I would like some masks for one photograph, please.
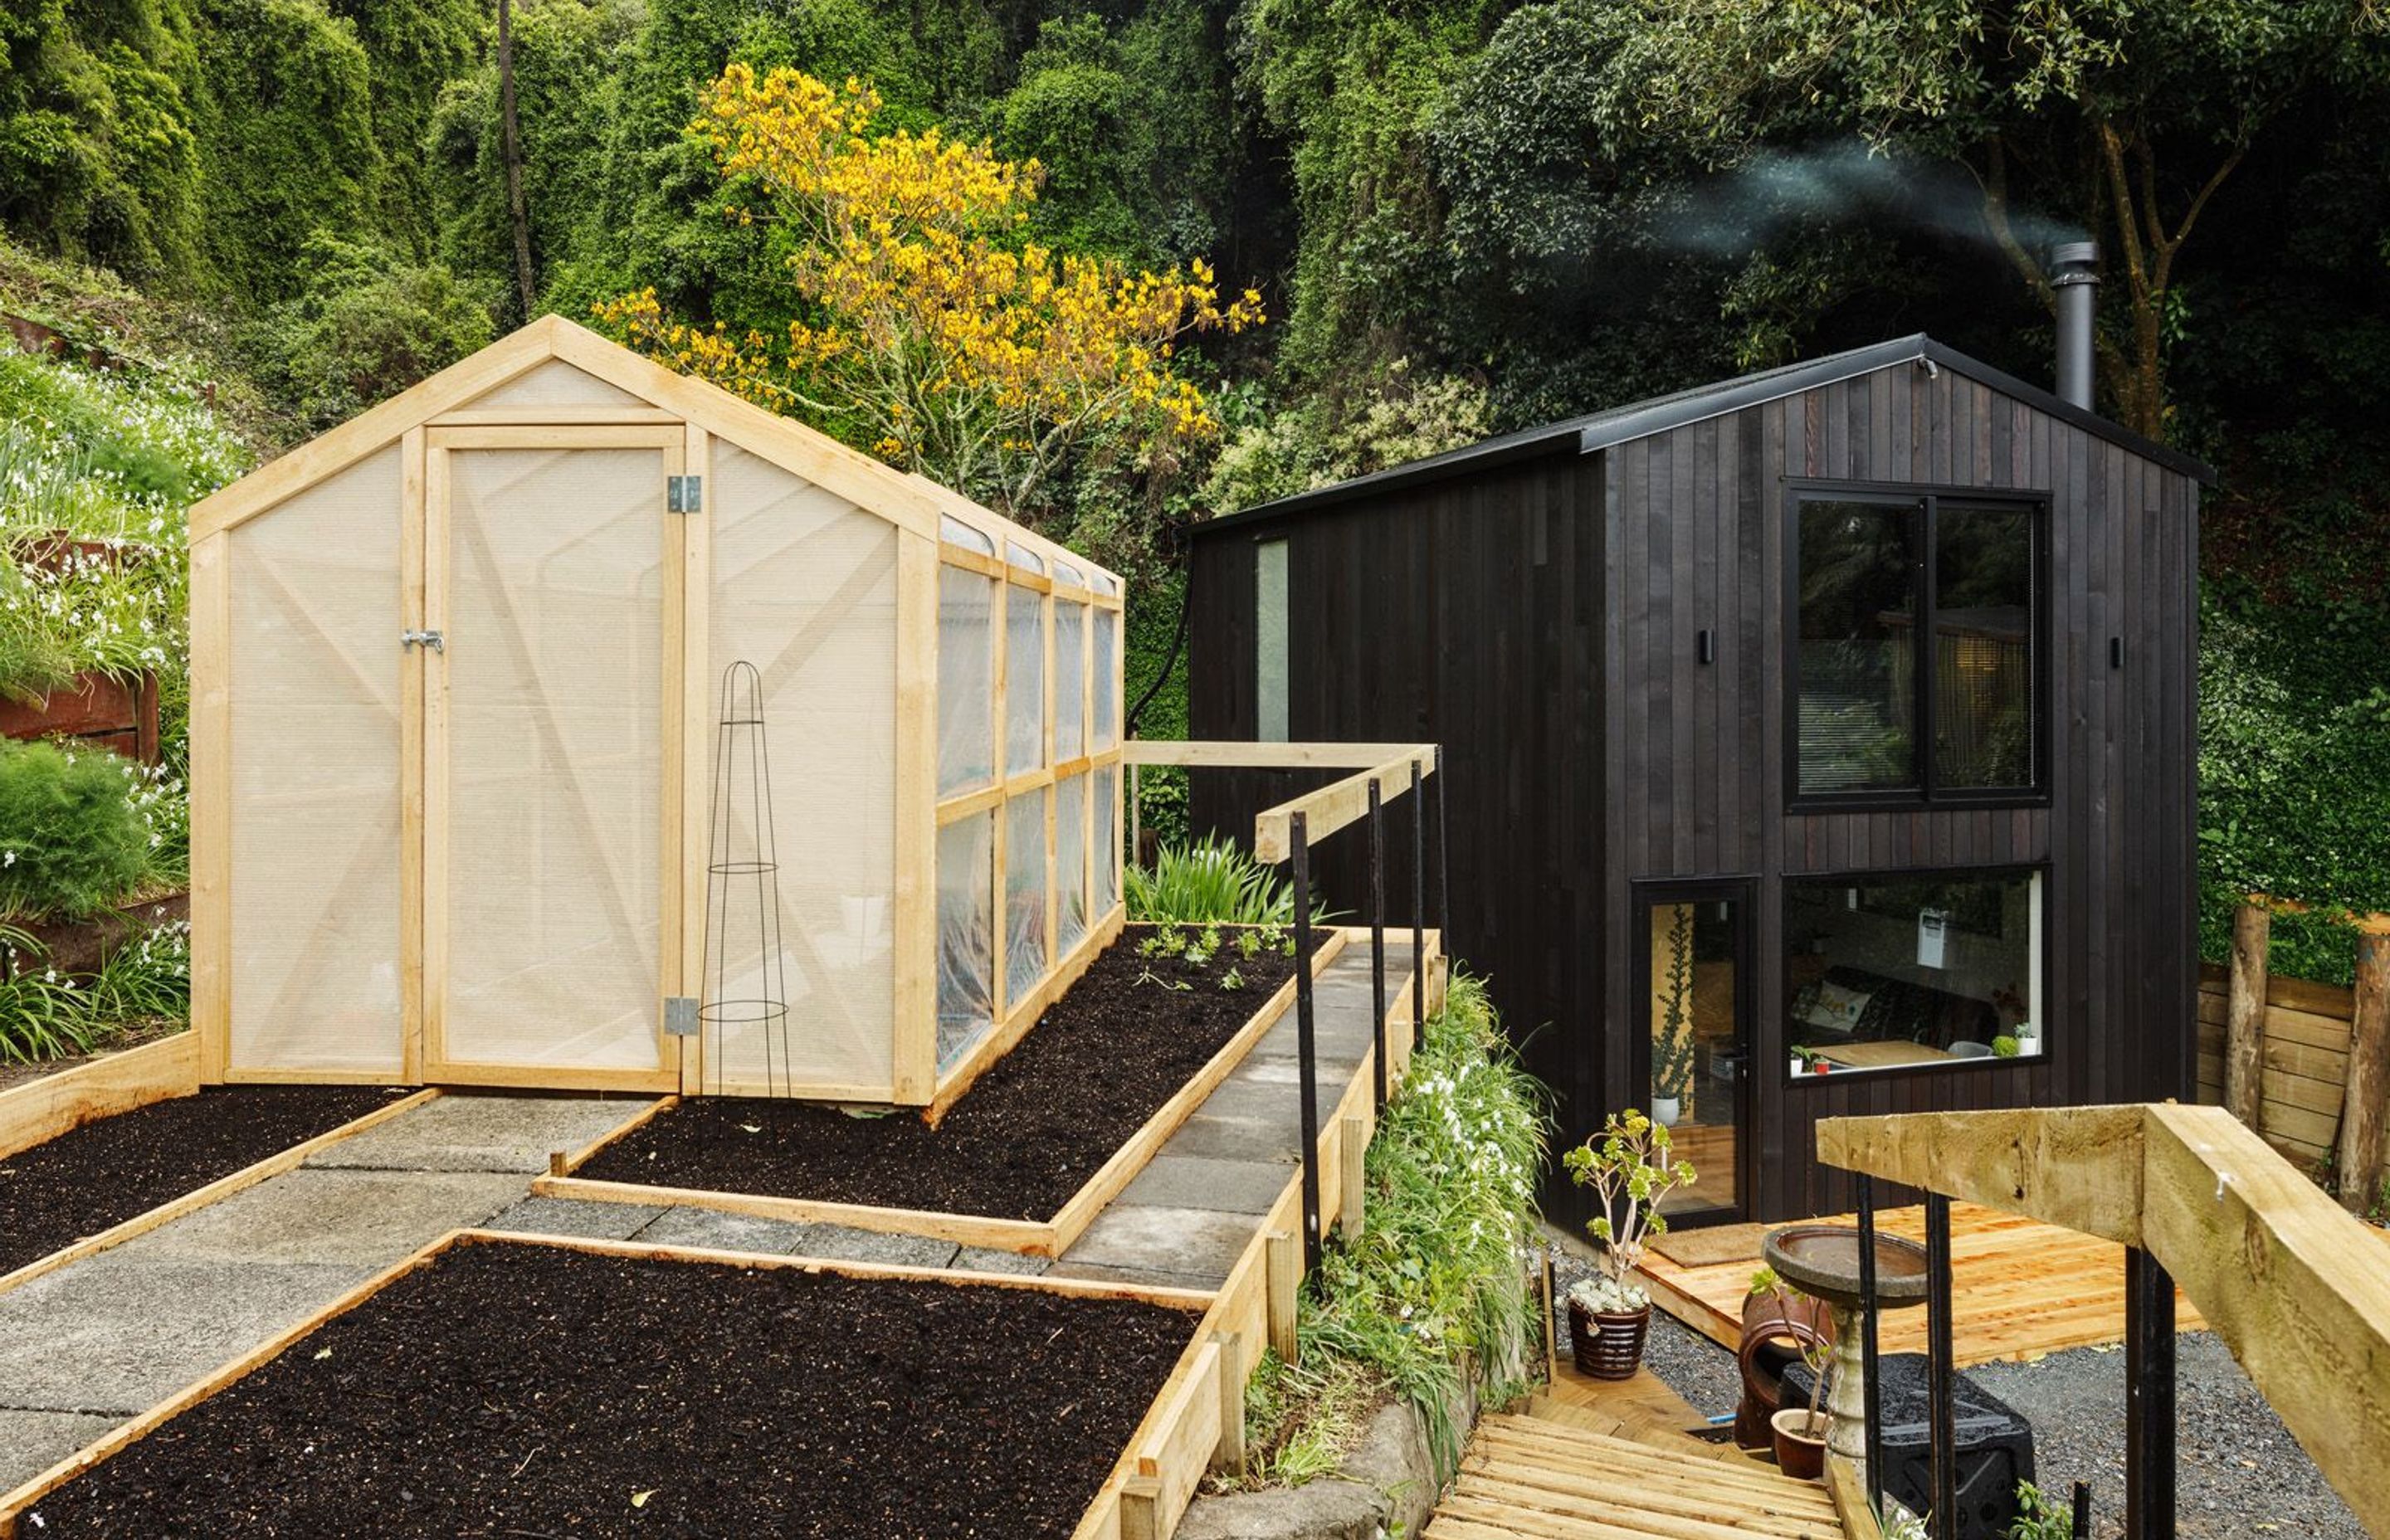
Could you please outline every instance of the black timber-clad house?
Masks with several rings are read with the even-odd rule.
[[[2194,1089],[2194,746],[2197,508],[2206,467],[1919,335],[1510,435],[1206,522],[1190,549],[1191,728],[1197,738],[1442,742],[1446,747],[1451,953],[1485,975],[1534,1071],[1560,1095],[1561,1138],[1577,1141],[1609,1110],[1672,1097],[1679,1147],[1703,1172],[1685,1214],[1775,1220],[1847,1208],[1848,1181],[1814,1160],[1813,1121],[1830,1115],[2186,1097]],[[1253,811],[1300,788],[1288,772],[1205,772],[1192,777],[1196,828],[1247,828]],[[1358,839],[1326,845],[1317,858],[1327,900],[1359,908]],[[1400,828],[1388,841],[1390,895],[1412,891]]]

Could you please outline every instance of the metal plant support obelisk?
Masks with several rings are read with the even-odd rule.
[[[721,691],[709,828],[709,885],[703,971],[708,992],[700,1008],[713,1091],[720,1095],[730,1083],[727,1039],[732,1028],[761,1042],[764,1059],[763,1094],[780,1097],[791,1091],[793,1079],[788,1035],[788,1000],[780,937],[777,853],[772,811],[768,746],[762,712],[763,687],[758,670],[742,659],[725,670]],[[751,895],[754,909],[751,929],[756,946],[752,988],[741,977],[739,995],[732,995],[730,969],[735,943],[752,933],[745,915],[734,915],[734,907]],[[743,830],[736,815],[743,808],[747,815]]]

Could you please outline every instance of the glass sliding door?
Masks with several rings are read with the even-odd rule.
[[[1740,1217],[1743,1211],[1751,1062],[1749,923],[1752,910],[1747,884],[1641,886],[1637,892],[1634,950],[1636,1007],[1641,1021],[1634,1041],[1642,1109],[1671,1128],[1676,1157],[1692,1164],[1698,1179],[1665,1199],[1662,1208],[1674,1220]]]

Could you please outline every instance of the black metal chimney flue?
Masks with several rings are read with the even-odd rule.
[[[2098,278],[2098,246],[2091,241],[2059,243],[2051,250],[2051,283],[2057,293],[2056,393],[2067,403],[2088,410],[2093,408],[2093,327]]]

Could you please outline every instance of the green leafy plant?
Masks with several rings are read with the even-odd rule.
[[[1497,1405],[1523,1390],[1541,1328],[1541,1306],[1523,1264],[1536,1216],[1535,1189],[1548,1126],[1546,1091],[1518,1063],[1480,980],[1457,972],[1394,1099],[1390,1101],[1366,1156],[1367,1219],[1359,1237],[1332,1237],[1298,1310],[1301,1375],[1322,1375],[1327,1388],[1291,1425],[1272,1426],[1249,1415],[1250,1443],[1262,1453],[1261,1468],[1287,1481],[1294,1474],[1272,1465],[1272,1449],[1299,1448],[1323,1418],[1356,1428],[1376,1395],[1391,1391],[1420,1413],[1436,1457],[1447,1471],[1458,1462],[1462,1430],[1454,1425],[1450,1406],[1471,1365],[1492,1380],[1485,1399]],[[1291,1369],[1266,1359],[1247,1405],[1302,1392]]]
[[[2062,1503],[2042,1491],[2032,1482],[2019,1482],[2017,1493],[2020,1514],[2008,1530],[2009,1540],[2071,1540],[2074,1532],[2071,1505]]]
[[[1165,978],[1150,969],[1142,969],[1134,983],[1138,986],[1150,985],[1170,991],[1182,993],[1191,991],[1193,985],[1189,980]]]
[[[1145,937],[1139,943],[1138,950],[1141,956],[1151,957],[1182,956],[1187,950],[1187,939],[1176,925],[1165,923]]]
[[[1232,966],[1220,978],[1217,986],[1222,992],[1236,992],[1245,988],[1247,982],[1240,969]]]
[[[128,896],[148,862],[149,831],[133,800],[133,782],[120,760],[100,751],[71,751],[45,742],[0,744],[0,915],[19,920],[83,917]]]
[[[1693,905],[1677,904],[1668,937],[1669,959],[1664,985],[1664,1011],[1651,1047],[1653,1097],[1683,1101],[1692,1083],[1694,1055],[1690,1022],[1691,989]]]
[[[1125,873],[1124,892],[1128,916],[1132,921],[1173,921],[1188,924],[1288,924],[1294,918],[1291,887],[1224,838],[1209,837],[1188,846],[1163,846],[1150,869],[1130,866]]]
[[[46,965],[39,943],[20,929],[0,924],[0,952],[7,965],[0,973],[0,1060],[31,1062],[94,1050],[115,1034],[148,1024],[187,1020],[189,995],[187,924],[178,921],[146,931],[110,952],[94,975],[68,976]]]
[[[1993,1056],[1999,1058],[2015,1058],[2021,1052],[2019,1039],[2014,1035],[2002,1034],[1995,1037],[1991,1046]]]
[[[1601,1269],[1621,1290],[1636,1288],[1631,1278],[1651,1238],[1665,1234],[1669,1226],[1659,1206],[1668,1193],[1697,1179],[1695,1170],[1689,1161],[1672,1160],[1670,1131],[1640,1111],[1633,1109],[1612,1114],[1587,1142],[1564,1153],[1562,1164],[1574,1184],[1593,1189],[1600,1211],[1587,1223],[1587,1233],[1601,1244]]]

